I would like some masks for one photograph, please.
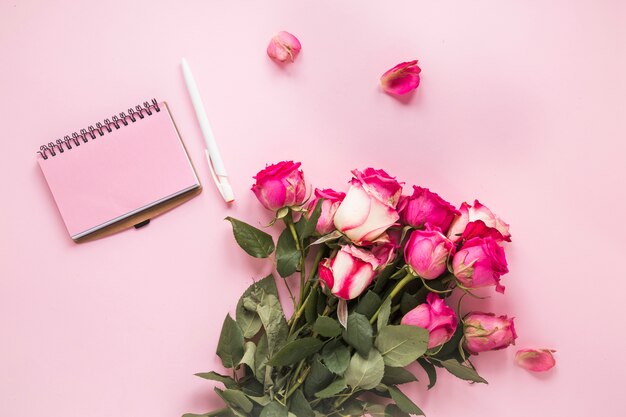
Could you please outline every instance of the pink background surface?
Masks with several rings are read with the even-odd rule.
[[[512,364],[514,349],[479,356],[475,363],[490,385],[473,386],[441,374],[438,385],[427,393],[424,375],[405,389],[430,416],[622,416],[623,345],[624,241],[626,97],[625,8],[619,1],[480,1],[314,2],[148,1],[0,1],[0,99],[2,205],[0,223],[0,415],[13,417],[50,416],[177,416],[188,411],[203,412],[219,405],[209,383],[191,374],[219,367],[214,354],[221,321],[253,278],[271,270],[267,262],[251,259],[237,248],[224,217],[228,214],[256,224],[270,218],[248,191],[252,176],[267,162],[289,159],[301,160],[310,184],[346,188],[350,168],[381,166],[408,183],[430,187],[456,204],[477,197],[510,223],[514,241],[507,251],[511,273],[503,278],[508,294],[484,301],[483,309],[517,316],[518,347],[556,347],[558,367],[546,375],[532,375]],[[69,238],[34,158],[37,146],[149,98],[167,99],[206,189],[202,195],[142,229],[77,247]],[[238,198],[234,207],[226,208],[210,182],[200,134],[178,65],[183,55],[189,60],[198,81]],[[422,85],[412,97],[399,101],[380,92],[378,76],[398,62],[418,58],[423,69]],[[281,69],[265,56],[265,46],[274,32],[285,29],[298,35],[304,50],[295,64]]]

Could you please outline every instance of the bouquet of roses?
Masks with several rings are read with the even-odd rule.
[[[472,206],[464,202],[458,210],[435,193],[414,185],[412,195],[402,195],[402,184],[381,169],[354,170],[348,193],[317,189],[309,200],[300,164],[289,161],[270,166],[258,173],[252,190],[265,208],[275,212],[273,224],[284,224],[284,229],[275,244],[270,235],[246,223],[229,217],[236,241],[250,255],[259,258],[274,258],[277,273],[284,278],[299,273],[300,285],[296,294],[287,286],[294,305],[294,314],[289,318],[284,317],[274,275],[258,280],[245,291],[237,304],[235,318],[226,315],[216,352],[229,374],[209,372],[196,375],[221,383],[223,388],[214,388],[226,407],[201,416],[295,416],[299,417],[376,415],[381,416],[423,415],[422,411],[397,386],[416,379],[405,367],[417,361],[429,377],[429,389],[435,384],[439,368],[465,380],[485,384],[471,363],[471,356],[487,351],[505,348],[517,339],[512,318],[474,311],[461,317],[459,312],[462,296],[454,307],[446,302],[453,292],[471,293],[475,288],[493,286],[497,292],[505,292],[499,277],[508,272],[503,243],[510,241],[509,226],[477,200]]]

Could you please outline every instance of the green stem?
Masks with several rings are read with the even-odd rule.
[[[402,280],[398,282],[398,283],[387,297],[383,300],[383,304],[388,299],[392,300],[408,283],[418,278],[416,276],[409,272],[405,276]],[[382,303],[380,308],[379,307],[370,320],[370,323],[373,324],[376,320],[382,308]]]
[[[302,246],[293,222],[293,219],[289,213],[284,219],[284,220],[290,231],[296,245],[297,250],[301,252],[300,265],[300,285],[299,302],[303,303],[305,297],[304,293],[306,277],[305,264],[305,259],[306,255],[303,246]]]
[[[306,369],[305,369],[301,376],[297,379],[296,383],[291,386],[286,394],[284,398],[285,402],[287,402],[288,398],[303,384],[310,371],[310,367]],[[295,374],[296,376],[300,371],[300,366],[298,370]],[[304,359],[301,363],[301,364],[304,363]]]

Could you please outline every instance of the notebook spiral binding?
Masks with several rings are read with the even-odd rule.
[[[80,133],[74,132],[70,135],[65,135],[63,139],[57,139],[56,142],[50,142],[46,145],[42,145],[38,152],[44,160],[56,156],[81,145],[81,143],[87,143],[90,139],[93,140],[97,138],[96,133],[101,136],[128,125],[153,114],[153,110],[157,112],[161,110],[156,99],[152,98],[151,102],[145,101],[142,106],[137,104],[134,108],[129,108],[127,112],[122,112],[95,124],[95,126],[89,125],[87,129],[80,129]]]

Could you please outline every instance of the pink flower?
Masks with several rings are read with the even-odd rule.
[[[385,233],[378,238],[377,238],[370,250],[372,254],[376,257],[379,263],[379,267],[383,267],[388,265],[395,259],[396,255],[396,251],[398,248],[397,239],[393,236]]]
[[[374,278],[375,272],[379,265],[377,258],[371,253],[362,249],[350,245],[346,245],[331,259],[326,258],[321,261],[318,268],[319,274],[319,278],[323,285],[329,289],[332,294],[345,300],[349,300],[358,297],[370,284]]]
[[[547,349],[522,349],[517,351],[515,358],[516,363],[520,366],[528,370],[535,372],[544,372],[554,367],[556,363],[555,359],[552,353],[556,352],[555,350]]]
[[[272,165],[268,166],[254,177],[257,182],[252,186],[252,190],[263,206],[270,210],[276,211],[281,208],[294,206],[302,204],[306,197],[306,188],[304,180],[303,173],[299,168],[301,164],[290,161],[285,161]]]
[[[399,64],[387,71],[382,75],[380,80],[383,90],[388,93],[400,95],[405,94],[417,88],[420,83],[420,75],[421,69],[417,64],[417,60],[407,62],[403,62]]]
[[[337,229],[343,233],[356,244],[371,243],[399,219],[396,208],[401,192],[402,186],[396,179],[388,175],[385,171],[366,168],[363,172],[356,170],[351,171],[355,177],[351,181],[351,186],[345,198],[338,208],[334,218],[334,223]]]
[[[421,327],[429,331],[429,338],[428,347],[429,349],[443,344],[451,339],[457,327],[457,317],[453,310],[445,304],[444,300],[434,293],[429,293],[425,303],[419,305],[407,313],[401,320],[401,324]]]
[[[475,199],[474,206],[471,206],[465,202],[460,206],[460,215],[454,219],[448,233],[448,237],[454,242],[463,239],[468,240],[474,237],[485,237],[490,236],[499,241],[503,240],[510,241],[509,225],[496,215],[492,211]]]
[[[298,39],[293,35],[285,31],[281,31],[271,39],[267,49],[267,53],[269,57],[277,61],[282,62],[288,61],[293,62],[301,50],[301,45]]]
[[[436,230],[415,230],[411,234],[408,242],[405,247],[405,260],[412,270],[418,275],[427,280],[434,279],[441,275],[446,269],[448,258],[454,249],[454,244],[441,233]]]
[[[311,214],[320,199],[323,199],[321,210],[321,213],[316,226],[316,232],[321,235],[327,234],[334,230],[334,224],[333,222],[335,214],[340,204],[346,196],[346,194],[342,192],[338,192],[331,189],[319,190],[321,189],[315,189],[314,193],[315,197],[309,204],[309,212]]]
[[[398,205],[398,209],[402,223],[418,228],[420,228],[427,224],[441,229],[442,233],[446,233],[455,215],[459,216],[462,214],[456,208],[436,194],[425,188],[417,186],[413,186],[414,191],[412,196],[402,196]]]
[[[494,285],[499,293],[504,293],[505,287],[499,284],[500,276],[508,272],[504,249],[491,237],[484,238],[473,238],[467,241],[453,257],[452,265],[454,274],[460,283],[468,288],[476,288]]]
[[[514,326],[513,318],[508,319],[506,315],[497,317],[492,313],[472,312],[467,315],[464,320],[464,346],[470,353],[475,354],[486,351],[503,349],[514,343],[517,337]]]

